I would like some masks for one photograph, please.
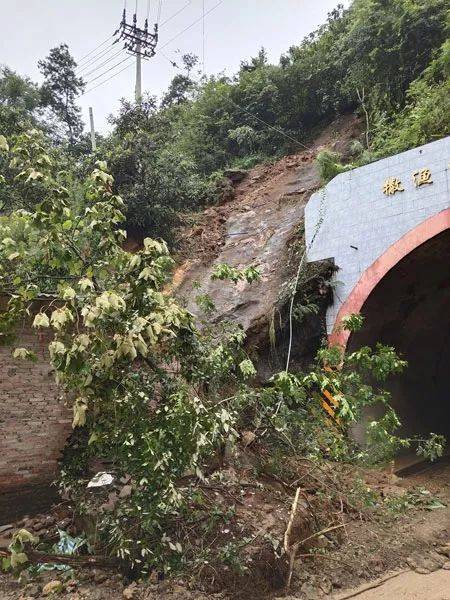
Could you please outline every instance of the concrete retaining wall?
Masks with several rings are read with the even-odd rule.
[[[450,207],[449,181],[450,137],[443,139],[347,172],[337,176],[321,191],[313,194],[305,209],[306,244],[310,245],[314,236],[314,241],[308,251],[308,262],[332,258],[339,269],[335,276],[335,286],[334,303],[327,312],[327,331],[331,334],[340,309],[365,271],[394,244],[403,236],[431,217]],[[428,181],[426,173],[421,175],[424,168],[429,170]],[[391,182],[391,195],[385,186]],[[416,185],[422,179],[422,185]]]

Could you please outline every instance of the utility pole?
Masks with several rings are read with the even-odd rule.
[[[95,153],[97,149],[95,133],[94,120],[93,112],[93,108],[89,106],[90,127],[90,131],[92,148],[92,152]]]
[[[158,40],[158,23],[155,24],[152,33],[149,32],[148,25],[148,19],[145,20],[144,28],[137,27],[137,16],[134,12],[132,25],[127,22],[126,8],[124,9],[121,22],[118,29],[114,35],[118,36],[114,43],[117,43],[123,40],[125,50],[131,55],[136,56],[136,76],[135,95],[136,103],[140,103],[142,99],[142,59],[149,59],[155,55],[155,50]]]
[[[140,54],[141,48],[140,43],[137,43],[136,47],[137,51],[136,56],[136,75],[135,96],[135,100],[138,105],[142,100],[142,71],[141,56],[141,52]]]

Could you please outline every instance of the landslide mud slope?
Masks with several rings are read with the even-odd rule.
[[[290,277],[288,266],[289,249],[295,241],[298,233],[302,234],[304,208],[309,198],[321,186],[315,157],[325,146],[346,153],[351,141],[359,136],[359,121],[352,115],[337,119],[323,131],[309,149],[283,158],[274,164],[258,166],[251,170],[243,181],[236,186],[234,198],[221,205],[207,209],[202,215],[201,224],[184,234],[185,244],[183,253],[189,257],[175,272],[174,283],[177,295],[185,300],[190,311],[197,315],[199,310],[195,301],[196,295],[208,293],[215,305],[214,321],[228,319],[237,322],[247,331],[260,328],[267,320],[277,302],[282,286]],[[225,263],[240,268],[252,265],[258,267],[261,273],[261,281],[250,285],[241,281],[236,285],[226,282],[211,280],[211,273],[216,263]]]

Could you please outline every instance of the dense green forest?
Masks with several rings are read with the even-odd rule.
[[[121,111],[110,117],[112,131],[99,144],[98,155],[109,162],[118,191],[127,203],[127,229],[138,236],[147,234],[164,237],[170,244],[181,213],[215,202],[220,191],[221,170],[228,166],[249,167],[259,162],[300,150],[311,139],[318,128],[338,115],[351,111],[360,113],[367,127],[364,143],[355,150],[354,163],[359,164],[431,141],[448,133],[450,46],[448,40],[447,2],[443,0],[355,0],[348,10],[339,5],[329,16],[326,23],[280,57],[279,64],[269,64],[263,48],[256,57],[242,63],[235,77],[196,76],[196,57],[190,54],[183,56],[181,71],[175,76],[160,102],[150,94],[138,105],[123,100]],[[53,151],[63,155],[61,159],[76,180],[93,165],[88,136],[84,132],[76,99],[85,85],[75,74],[75,63],[66,46],[61,46],[39,63],[45,82],[39,86],[6,67],[2,68],[0,82],[0,131],[5,135],[16,135],[32,126],[43,130]],[[8,206],[3,197],[3,211]]]

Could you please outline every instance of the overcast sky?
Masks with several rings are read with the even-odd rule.
[[[241,61],[255,55],[261,46],[265,47],[271,61],[278,61],[280,55],[324,21],[328,12],[337,5],[338,0],[220,0],[163,0],[160,22],[159,53],[152,59],[143,63],[143,90],[160,96],[176,72],[167,59],[177,60],[179,53],[192,52],[202,57],[202,6],[204,1],[205,16],[205,73],[210,74],[224,71],[230,75],[236,71]],[[110,48],[110,41],[82,61],[86,55],[112,35],[119,23],[124,5],[124,0],[0,0],[0,14],[2,25],[0,40],[0,62],[36,81],[41,81],[36,61],[46,56],[51,48],[63,42],[67,43],[75,59],[80,62],[79,72],[88,81],[87,92],[80,99],[84,120],[88,122],[88,106],[94,109],[96,130],[103,131],[108,127],[106,117],[118,109],[120,97],[133,98],[135,71],[133,59],[118,65],[126,56],[125,52],[113,57],[121,50],[118,44]],[[138,16],[142,23],[146,17],[148,0],[138,0]],[[159,0],[150,0],[150,21],[156,20]],[[129,15],[134,12],[136,0],[127,0]],[[199,18],[199,23],[182,32]]]

